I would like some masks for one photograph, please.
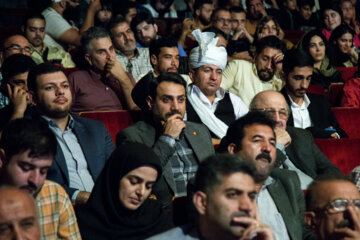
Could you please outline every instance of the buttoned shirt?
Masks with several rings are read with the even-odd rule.
[[[256,200],[261,218],[262,222],[267,225],[271,227],[275,236],[275,239],[290,240],[289,234],[288,234],[286,226],[282,216],[278,210],[273,199],[272,198],[267,188],[271,184],[276,180],[269,176],[264,183],[256,197]]]
[[[187,184],[191,179],[195,177],[196,172],[198,168],[198,164],[195,158],[193,150],[191,149],[186,141],[185,137],[180,135],[180,137],[176,139],[168,135],[161,135],[158,140],[166,143],[170,146],[176,149],[174,153],[170,158],[171,168],[174,176],[175,186],[175,191],[174,196],[187,196]]]
[[[142,76],[153,70],[152,66],[150,62],[149,49],[147,48],[136,48],[135,51],[135,57],[129,59],[122,53],[118,50],[116,50],[116,56],[117,60],[121,63],[126,72],[130,72],[134,78],[136,82],[140,80],[140,76]]]
[[[69,175],[69,187],[72,188],[79,189],[71,197],[72,201],[75,202],[77,194],[81,191],[91,192],[94,185],[94,181],[88,169],[88,165],[84,154],[82,150],[76,135],[73,131],[74,125],[74,121],[71,115],[69,115],[69,121],[64,132],[54,121],[44,116],[42,117],[47,120],[50,128],[54,133],[60,146],[64,156],[66,162],[67,168]]]
[[[309,127],[311,127],[312,123],[311,124],[311,119],[309,114],[308,107],[310,105],[310,101],[306,94],[305,95],[305,96],[301,106],[300,106],[292,100],[292,99],[289,95],[289,98],[291,102],[291,109],[294,121],[294,126],[300,128],[305,129]]]
[[[46,180],[35,200],[37,207],[42,240],[73,239],[81,239],[77,222],[73,208],[67,194],[63,188],[58,184],[52,181]]]
[[[74,62],[73,62],[70,54],[62,49],[61,48],[48,46],[44,43],[43,42],[43,47],[41,51],[36,50],[31,44],[31,48],[32,50],[31,53],[31,57],[36,63],[37,64],[43,63],[45,61],[57,60],[61,60],[61,65],[65,68],[71,68],[75,67],[75,66]]]

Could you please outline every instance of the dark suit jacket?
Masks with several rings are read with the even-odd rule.
[[[73,131],[77,138],[85,156],[88,165],[89,171],[95,183],[96,180],[114,149],[114,145],[111,137],[109,133],[102,122],[80,117],[74,116],[74,126]],[[71,198],[73,194],[77,189],[71,188],[69,186],[69,175],[65,159],[59,143],[57,146],[57,153],[52,165],[47,174],[47,178],[62,185],[70,197]]]
[[[332,138],[330,136],[333,132],[323,130],[331,126],[336,129],[341,138],[348,137],[348,136],[345,132],[340,126],[334,114],[331,109],[330,105],[325,97],[317,94],[313,94],[307,93],[307,95],[311,103],[309,104],[308,109],[309,113],[313,126],[308,128],[307,128],[312,134],[316,138]],[[289,126],[294,126],[294,119],[291,113],[286,124]],[[289,106],[291,106],[290,98],[283,88],[282,92]]]
[[[171,148],[165,143],[161,141],[157,141],[156,129],[150,124],[144,121],[140,121],[118,133],[116,139],[116,145],[118,146],[123,143],[128,141],[142,143],[149,147],[151,147],[159,157],[163,168],[163,175],[154,187],[153,192],[162,203],[166,206],[169,204],[174,194],[175,184],[171,168],[171,164],[169,160],[175,151],[175,148]],[[184,136],[192,149],[198,162],[200,162],[214,153],[214,148],[212,144],[210,135],[207,129],[204,125],[190,122],[186,122],[186,127],[184,131]]]
[[[291,144],[287,147],[285,149],[286,154],[291,162],[299,169],[311,177],[314,178],[319,175],[326,174],[333,174],[342,175],[341,171],[322,153],[316,145],[310,132],[306,130],[298,128],[292,127],[287,127],[286,129],[292,139]],[[277,158],[276,160],[278,164],[282,164],[286,160],[286,156],[277,148]]]
[[[304,221],[305,203],[304,199],[303,192],[301,191],[299,178],[295,172],[284,169],[274,169],[270,175],[276,180],[272,184],[268,185],[267,188],[276,206],[284,221],[289,235],[291,240],[298,240],[307,239],[311,237],[311,233],[305,225]]]

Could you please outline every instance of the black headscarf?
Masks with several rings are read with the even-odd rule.
[[[147,199],[143,203],[137,210],[130,210],[126,208],[120,203],[119,192],[120,181],[126,174],[135,169],[144,166],[150,166],[155,168],[158,173],[158,180],[161,175],[161,166],[158,158],[152,150],[144,145],[137,143],[128,143],[118,147],[113,153],[95,184],[94,188],[88,201],[85,205],[78,208],[77,213],[79,227],[83,239],[110,239],[143,239],[166,230],[172,227],[172,222],[169,215],[162,209],[161,204],[154,200]]]

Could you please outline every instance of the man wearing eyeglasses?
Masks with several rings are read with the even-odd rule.
[[[339,178],[329,177],[316,180],[310,185],[306,193],[306,205],[305,222],[317,236],[317,240],[356,240],[360,239],[360,193],[354,184],[347,180]]]
[[[230,34],[232,25],[231,24],[232,20],[231,16],[230,11],[224,8],[218,8],[214,10],[212,16],[211,15],[212,25],[215,27],[221,30],[226,34],[228,35]]]
[[[276,122],[276,126],[274,130],[276,134],[276,138],[277,142],[276,146],[277,150],[276,162],[280,167],[295,171],[300,179],[301,189],[305,190],[310,183],[319,175],[325,174],[334,175],[342,175],[339,169],[333,165],[317,147],[310,132],[306,130],[298,128],[287,126],[287,121],[289,114],[289,108],[282,94],[278,92],[269,90],[258,93],[251,102],[249,108],[250,112],[257,111],[265,112],[270,118]]]

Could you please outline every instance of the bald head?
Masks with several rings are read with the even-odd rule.
[[[40,240],[40,233],[39,224],[36,211],[36,207],[34,201],[30,195],[23,191],[17,189],[9,188],[0,188],[0,240],[17,240],[21,239],[34,240]]]
[[[24,36],[20,35],[13,35],[4,40],[3,47],[3,59],[5,59],[10,56],[14,54],[18,54],[19,53],[29,56],[31,55],[31,51],[30,44],[26,38]]]
[[[289,113],[289,108],[287,104],[285,99],[282,94],[276,91],[269,90],[267,91],[263,91],[257,94],[253,99],[250,104],[250,111],[262,110],[269,114],[269,117],[276,122],[276,127],[279,128],[285,129],[286,127],[286,123]]]

